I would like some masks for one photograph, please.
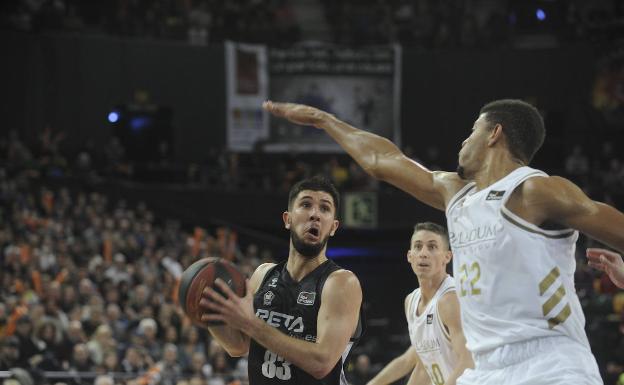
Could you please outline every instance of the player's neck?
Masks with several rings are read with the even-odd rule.
[[[514,159],[508,151],[491,151],[484,161],[482,169],[476,173],[474,180],[477,186],[478,190],[484,189],[503,178],[516,169],[525,165],[521,161]]]
[[[287,264],[287,269],[292,279],[298,282],[315,269],[327,260],[324,249],[317,257],[307,257],[303,256],[297,252],[294,248],[291,248],[288,259]]]
[[[431,278],[418,278],[421,295],[422,300],[420,301],[424,304],[428,303],[438,290],[447,276],[447,274],[445,271],[438,274]]]

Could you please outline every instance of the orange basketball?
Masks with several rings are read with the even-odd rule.
[[[206,286],[212,287],[218,292],[222,292],[214,284],[215,279],[220,278],[227,283],[231,290],[241,297],[245,295],[245,277],[234,264],[226,260],[211,258],[205,258],[195,262],[185,270],[181,277],[178,297],[180,305],[189,318],[196,324],[214,326],[223,324],[220,322],[201,322],[200,316],[207,311],[199,307],[202,292]]]

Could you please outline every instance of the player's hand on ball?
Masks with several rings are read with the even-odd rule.
[[[269,101],[263,102],[263,108],[267,111],[278,117],[282,117],[296,124],[314,126],[319,128],[323,121],[331,115],[314,107],[305,105],[292,103],[281,103]]]
[[[231,327],[245,332],[250,323],[256,319],[253,308],[253,297],[248,288],[249,282],[246,282],[246,295],[242,297],[237,296],[222,279],[219,278],[214,281],[215,287],[205,287],[201,295],[199,306],[205,311],[201,317],[201,321],[206,322],[210,322],[221,321]]]

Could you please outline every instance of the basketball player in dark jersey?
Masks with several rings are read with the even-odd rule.
[[[353,273],[338,266],[325,255],[328,237],[333,236],[339,225],[337,218],[339,196],[334,186],[323,178],[315,177],[296,183],[289,193],[288,211],[283,213],[284,226],[291,234],[288,260],[279,264],[268,263],[259,266],[247,283],[247,295],[241,298],[235,295],[224,282],[218,279],[215,283],[225,296],[221,295],[209,287],[202,294],[200,304],[206,311],[201,320],[225,322],[225,326],[208,327],[211,333],[230,355],[237,356],[249,353],[248,368],[250,385],[289,384],[303,385],[312,384],[346,384],[342,366],[353,344],[360,336],[362,329],[360,315],[362,293],[359,281]]]

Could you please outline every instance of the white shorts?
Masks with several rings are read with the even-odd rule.
[[[539,338],[502,346],[487,352],[473,354],[476,369],[467,369],[457,381],[457,385],[572,385],[604,385],[595,359],[589,348],[576,341],[564,336]]]

